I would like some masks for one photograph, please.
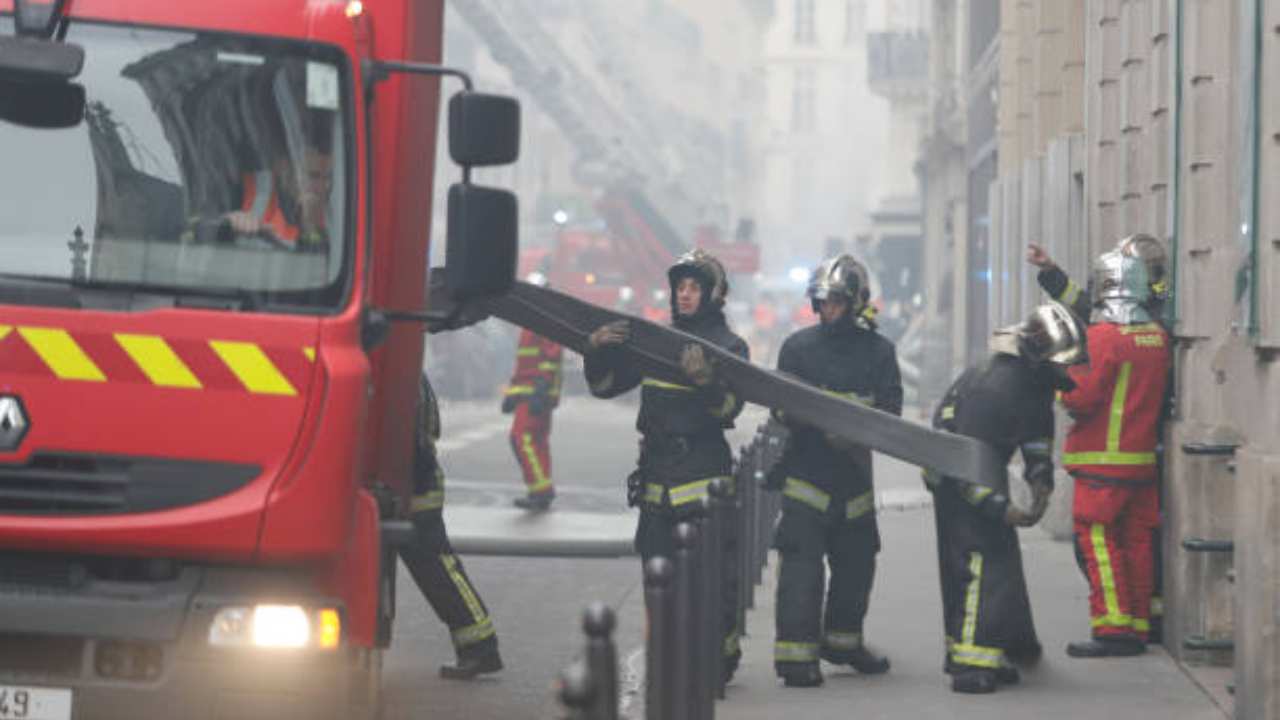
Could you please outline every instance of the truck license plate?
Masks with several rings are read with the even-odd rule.
[[[0,720],[71,720],[72,693],[70,689],[65,689],[0,685]]]

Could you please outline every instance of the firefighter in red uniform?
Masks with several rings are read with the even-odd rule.
[[[1153,583],[1152,532],[1159,524],[1158,479],[1156,455],[1157,433],[1169,369],[1168,336],[1145,307],[1150,298],[1150,283],[1146,265],[1138,258],[1116,249],[1101,256],[1094,265],[1095,321],[1087,331],[1090,364],[1070,373],[1077,387],[1061,396],[1064,405],[1075,421],[1066,439],[1062,464],[1075,479],[1073,518],[1078,549],[1084,559],[1090,587],[1091,640],[1071,643],[1066,650],[1072,658],[1142,654],[1150,627],[1149,606]]]
[[[1150,288],[1150,296],[1144,306],[1155,321],[1168,330],[1167,312],[1170,296],[1168,255],[1162,243],[1151,235],[1139,233],[1124,237],[1115,248],[1121,253],[1141,260],[1146,267]],[[1027,261],[1039,269],[1037,280],[1042,289],[1053,298],[1069,306],[1083,320],[1088,320],[1094,303],[1091,288],[1080,289],[1040,245],[1028,244]],[[1153,594],[1150,601],[1148,642],[1159,644],[1163,637],[1162,551],[1158,528],[1153,531]],[[1171,416],[1172,398],[1166,393],[1162,414],[1162,422]],[[1157,455],[1157,475],[1162,477],[1162,455]],[[1082,570],[1088,576],[1083,556],[1076,554]],[[1163,438],[1163,430],[1157,429],[1157,438]],[[1173,388],[1171,377],[1167,387]]]
[[[562,347],[524,328],[520,335],[516,353],[516,363],[514,373],[504,393],[502,408],[503,413],[515,413],[509,437],[513,451],[523,473],[528,495],[514,499],[515,506],[530,510],[547,510],[555,496],[549,443],[552,411],[558,405],[562,381]],[[545,279],[537,272],[529,276],[530,283],[545,286]]]

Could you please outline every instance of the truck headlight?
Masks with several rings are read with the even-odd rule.
[[[341,622],[339,612],[333,608],[309,608],[297,605],[260,604],[253,606],[239,606],[223,608],[215,615],[209,631],[208,641],[210,645],[221,647],[303,648],[333,649],[339,646],[341,639]]]

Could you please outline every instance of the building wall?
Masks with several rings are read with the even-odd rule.
[[[767,101],[762,178],[766,212],[761,229],[766,266],[778,273],[793,265],[814,266],[821,258],[827,237],[851,238],[868,230],[871,201],[878,194],[879,171],[890,159],[883,142],[889,131],[889,103],[871,93],[867,83],[865,40],[868,20],[876,3],[872,0],[778,0],[764,43],[765,78]],[[811,10],[813,34],[809,35],[802,17]]]
[[[1174,410],[1164,434],[1163,517],[1165,644],[1173,656],[1193,669],[1202,664],[1232,664],[1235,669],[1235,714],[1242,718],[1280,718],[1280,409],[1280,371],[1280,204],[1268,201],[1280,188],[1280,38],[1280,0],[1087,0],[1062,4],[1054,0],[1001,0],[998,176],[990,188],[989,324],[1013,322],[1042,296],[1023,257],[1026,242],[1039,241],[1080,282],[1090,259],[1128,234],[1145,231],[1165,240],[1176,265],[1173,317]],[[1235,552],[1195,552],[1183,543],[1196,540],[1233,541]],[[1057,499],[1048,526],[1061,528],[1067,519],[1064,499]]]

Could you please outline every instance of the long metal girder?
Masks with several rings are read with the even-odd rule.
[[[588,335],[602,324],[623,319],[631,323],[630,339],[619,348],[643,375],[668,382],[687,383],[678,359],[686,344],[698,344],[713,361],[718,374],[742,400],[782,411],[788,415],[837,436],[926,469],[987,486],[1001,487],[1006,467],[993,447],[977,439],[935,430],[838,397],[785,375],[754,365],[702,339],[673,328],[590,304],[559,292],[519,282],[507,295],[466,308],[469,321],[488,314],[528,329],[582,354],[589,351]],[[434,286],[432,311],[442,310],[440,286]]]

